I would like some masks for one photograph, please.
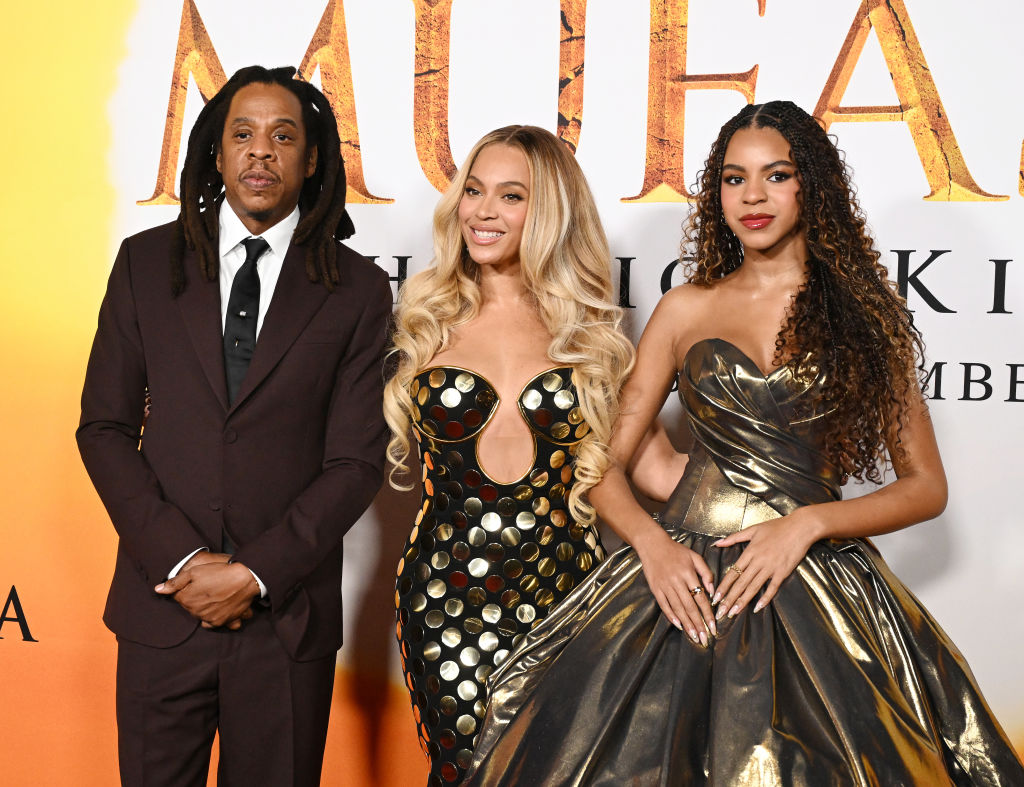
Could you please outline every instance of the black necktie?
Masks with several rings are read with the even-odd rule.
[[[229,297],[224,333],[224,359],[229,403],[233,402],[237,395],[250,363],[255,348],[260,295],[260,282],[257,270],[257,260],[270,246],[263,238],[248,238],[242,242],[246,249],[245,261],[234,277]]]

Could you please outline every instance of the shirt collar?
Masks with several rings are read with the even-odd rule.
[[[221,259],[246,239],[253,236],[225,200],[219,209],[219,254]],[[299,221],[300,213],[297,205],[290,214],[258,236],[267,241],[272,252],[280,259],[284,259],[289,247],[293,233]]]

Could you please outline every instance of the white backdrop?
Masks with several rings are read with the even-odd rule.
[[[911,272],[935,250],[947,250],[918,279],[951,313],[937,313],[913,287],[908,298],[924,333],[930,361],[943,362],[941,395],[931,407],[951,486],[950,504],[942,518],[877,541],[895,570],[917,592],[967,655],[995,712],[1017,742],[1024,740],[1024,684],[1019,655],[1024,649],[1024,578],[1017,450],[1024,419],[1024,365],[1016,370],[1022,385],[1011,389],[1012,364],[1023,364],[1024,271],[1021,256],[1022,199],[1019,180],[1024,111],[1018,98],[1024,7],[1013,1],[903,0],[962,157],[981,190],[1009,199],[977,202],[924,200],[930,189],[906,122],[837,122],[831,127],[851,166],[883,259],[895,275],[899,250],[910,250]],[[632,258],[628,304],[635,337],[656,304],[662,272],[677,257],[684,202],[626,203],[644,183],[651,9],[686,8],[685,0],[566,2],[586,12],[583,124],[577,155],[595,193],[615,256]],[[346,0],[343,4],[365,183],[371,192],[394,202],[350,207],[358,232],[349,243],[397,276],[396,256],[408,257],[409,274],[430,260],[430,216],[438,196],[417,159],[416,133],[427,119],[414,117],[416,16],[427,0]],[[453,161],[459,164],[478,137],[508,123],[532,123],[555,130],[558,99],[560,8],[558,0],[455,0],[451,7],[448,123]],[[742,73],[757,64],[755,101],[788,98],[813,111],[861,6],[861,0],[767,0],[762,17],[756,0],[689,0],[687,69],[690,74]],[[137,206],[154,191],[182,13],[180,2],[140,0],[108,112],[114,143],[108,161],[118,198],[110,252],[126,234],[174,218],[177,207]],[[401,682],[393,641],[368,642],[367,617],[388,618],[394,568],[416,504],[414,497],[385,492],[346,539],[346,643],[342,663],[387,653],[395,683]],[[196,0],[195,7],[226,75],[248,64],[298,65],[324,13],[327,0],[294,0],[286,5],[265,0]],[[746,99],[730,89],[689,91],[685,116],[685,182],[692,184],[718,128]],[[871,32],[841,103],[848,106],[893,105],[900,101],[875,32]],[[963,364],[986,364],[992,395],[982,401],[965,398]],[[995,259],[1006,260],[1004,313],[993,313]],[[185,136],[203,101],[191,82],[184,114]],[[678,409],[671,402],[664,415],[670,425],[678,422]],[[981,397],[985,386],[968,385],[967,396]]]

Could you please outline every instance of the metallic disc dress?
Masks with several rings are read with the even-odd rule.
[[[627,546],[613,554],[526,638],[489,680],[490,700],[466,785],[546,785],[770,787],[983,785],[1005,787],[1024,785],[1024,768],[988,708],[961,653],[866,540],[818,541],[759,614],[747,609],[719,623],[719,635],[704,649],[668,623],[651,595],[635,553]],[[702,554],[718,581],[745,545],[719,549],[711,545],[726,533],[791,512],[799,506],[839,499],[838,473],[819,449],[823,417],[798,406],[822,381],[800,384],[785,367],[766,376],[739,350],[721,339],[699,341],[686,355],[679,390],[696,441],[685,474],[659,518],[672,538]]]
[[[485,710],[485,679],[523,637],[606,556],[594,529],[575,522],[567,511],[567,498],[573,482],[573,459],[577,446],[589,430],[578,405],[571,367],[561,367],[542,372],[528,382],[518,398],[519,411],[531,429],[536,453],[529,472],[510,484],[489,479],[477,456],[477,444],[500,403],[494,387],[478,374],[461,368],[433,366],[417,375],[409,388],[416,407],[412,424],[423,470],[423,502],[398,569],[396,597],[399,643],[421,744],[430,761],[430,787],[460,783],[470,760],[474,741]]]

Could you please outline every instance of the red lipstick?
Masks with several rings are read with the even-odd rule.
[[[762,213],[746,214],[740,218],[740,222],[748,229],[753,230],[759,230],[768,226],[775,217],[771,215]]]

